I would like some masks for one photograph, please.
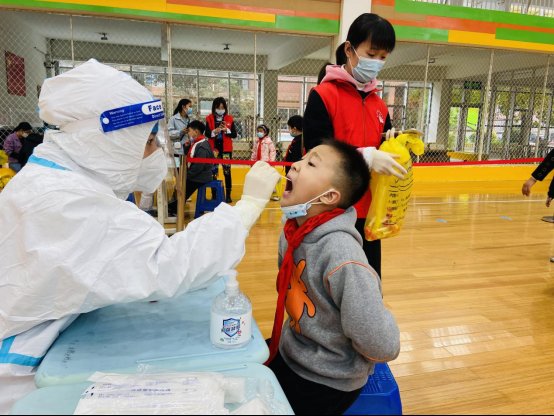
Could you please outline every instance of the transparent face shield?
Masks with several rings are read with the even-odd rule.
[[[176,200],[177,194],[182,194],[180,184],[173,154],[173,146],[168,131],[162,102],[158,98],[153,100],[129,105],[104,111],[100,116],[102,130],[106,133],[146,123],[151,126],[151,130],[146,139],[143,158],[141,162],[137,178],[132,190],[141,192],[151,198],[153,194],[157,197],[158,215],[158,221],[164,225],[167,214],[168,204]]]
[[[164,119],[158,120],[158,127],[157,132],[150,134],[145,149],[145,158],[142,163],[148,165],[155,164],[159,167],[160,163],[165,166],[166,172],[161,181],[158,181],[158,185],[155,193],[156,197],[156,204],[158,215],[158,219],[161,224],[165,223],[168,216],[168,206],[175,203],[181,188],[181,182],[179,179],[179,172],[176,165],[174,156],[173,143],[170,138],[167,125]],[[149,158],[155,159],[150,162]],[[141,176],[139,173],[139,183]]]

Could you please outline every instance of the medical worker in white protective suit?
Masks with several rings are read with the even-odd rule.
[[[165,177],[167,170],[166,159],[161,149],[152,152],[144,148],[156,121],[150,121],[106,133],[100,127],[100,115],[109,110],[153,101],[151,93],[126,74],[91,60],[74,69],[44,82],[39,100],[40,118],[60,127],[60,131],[48,131],[43,144],[37,147],[31,160],[0,194],[0,413],[8,412],[12,404],[34,388],[33,375],[42,358],[56,338],[79,314],[112,304],[174,296],[209,284],[222,272],[236,266],[245,252],[245,239],[270,197],[279,177],[278,173],[266,163],[256,164],[246,177],[242,199],[234,206],[222,204],[214,211],[191,222],[185,230],[167,237],[160,223],[124,199],[132,191],[153,192]]]

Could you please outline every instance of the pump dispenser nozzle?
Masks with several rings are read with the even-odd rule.
[[[237,274],[238,274],[236,270],[230,270],[223,274],[227,276],[225,291],[225,292],[230,295],[235,295],[239,293],[239,284],[237,278]]]

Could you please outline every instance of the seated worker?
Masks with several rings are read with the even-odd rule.
[[[163,226],[150,216],[125,200],[131,191],[151,193],[159,186],[167,171],[166,157],[157,140],[147,141],[156,121],[142,110],[150,105],[159,118],[164,116],[159,104],[154,105],[152,94],[129,75],[92,59],[69,71],[44,81],[39,99],[39,116],[48,123],[59,126],[59,131],[47,130],[43,143],[36,147],[26,166],[9,182],[0,195],[0,413],[8,412],[12,404],[34,388],[34,371],[58,335],[80,314],[113,304],[172,297],[210,284],[224,271],[234,268],[244,255],[246,237],[268,201],[279,176],[275,169],[262,162],[254,166],[246,176],[242,198],[233,206],[223,203],[214,211],[191,222],[185,230],[168,237]],[[117,118],[122,113],[133,117]],[[212,249],[221,248],[215,257]]]
[[[357,398],[377,362],[385,362],[395,359],[400,351],[399,330],[393,316],[383,305],[379,276],[369,265],[362,247],[361,237],[355,228],[356,212],[353,206],[368,189],[369,171],[363,157],[355,148],[336,140],[328,140],[312,149],[302,160],[294,163],[287,176],[289,180],[282,198],[281,207],[287,219],[279,246],[278,302],[270,346],[270,357],[267,363],[274,372],[296,414],[343,414]],[[288,317],[287,322],[282,325],[285,306]]]

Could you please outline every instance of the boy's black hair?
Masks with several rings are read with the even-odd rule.
[[[320,144],[331,147],[339,156],[341,162],[337,168],[334,185],[337,187],[341,194],[341,199],[337,207],[345,209],[357,203],[369,189],[370,177],[369,168],[363,156],[355,147],[334,139],[323,139]]]
[[[206,127],[204,123],[199,120],[193,120],[188,124],[188,128],[200,131],[201,134],[204,134]]]
[[[20,122],[17,126],[13,131],[16,132],[21,130],[22,131],[30,131],[32,130],[32,126],[27,122]]]
[[[303,117],[299,115],[293,115],[288,119],[287,124],[289,127],[294,128],[299,131],[303,131]]]
[[[374,13],[364,13],[357,17],[351,25],[348,32],[347,39],[355,49],[366,40],[369,40],[373,48],[386,50],[388,52],[392,52],[395,46],[395,32],[393,26],[389,21]]]
[[[228,114],[228,108],[227,103],[224,97],[217,97],[213,100],[212,107],[212,114],[216,115],[216,110],[222,103],[223,105],[225,110],[225,114]]]

